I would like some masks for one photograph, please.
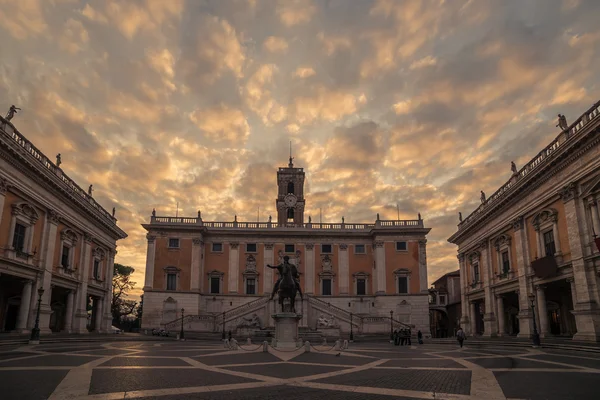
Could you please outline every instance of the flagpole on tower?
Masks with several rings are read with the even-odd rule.
[[[178,217],[178,203],[177,201],[176,210],[176,217]]]

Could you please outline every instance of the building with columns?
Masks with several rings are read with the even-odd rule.
[[[253,317],[258,317],[262,328],[273,326],[274,302],[269,300],[278,272],[265,266],[280,264],[286,254],[299,269],[304,301],[297,298],[297,311],[303,313],[302,326],[308,329],[317,329],[326,320],[343,331],[349,331],[352,322],[357,332],[389,332],[391,322],[396,326],[412,326],[428,332],[426,236],[429,231],[420,216],[414,220],[380,220],[378,215],[375,223],[347,223],[344,219],[339,223],[316,223],[305,219],[304,169],[294,167],[291,157],[289,164],[277,170],[277,217],[264,222],[241,222],[235,217],[231,222],[209,222],[202,219],[200,212],[194,217],[163,217],[153,214],[149,224],[142,225],[147,231],[148,246],[144,292],[143,328],[176,327],[182,307],[186,316],[186,330],[219,331],[225,325],[229,331]]]
[[[599,207],[600,193],[600,101],[577,119],[534,158],[519,170],[513,165],[511,178],[488,199],[482,191],[481,205],[457,225],[459,230],[448,239],[458,246],[461,287],[461,323],[469,334],[491,336],[512,334],[529,338],[533,331],[532,302],[536,326],[542,336],[564,336],[579,340],[600,341],[600,254],[597,237],[600,231]]]
[[[39,329],[42,333],[61,332],[86,333],[90,331],[109,332],[111,325],[112,275],[117,240],[127,236],[116,224],[116,218],[100,206],[91,195],[82,189],[61,170],[59,160],[52,162],[18,131],[12,123],[0,117],[0,332],[28,333],[34,326],[37,311],[38,289],[42,288]]]

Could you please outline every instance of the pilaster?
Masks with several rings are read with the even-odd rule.
[[[147,249],[146,266],[145,275],[144,290],[153,288],[154,275],[155,253],[155,242],[156,236],[152,234],[148,233],[146,236],[147,240]]]
[[[460,323],[464,331],[469,323],[468,307],[466,291],[467,293],[467,287],[466,280],[467,282],[466,271],[466,266],[465,257],[464,253],[459,253],[457,257],[459,261],[460,279],[461,303],[461,316]]]
[[[315,266],[314,243],[305,243],[305,264],[306,262],[305,286],[304,290],[306,294],[313,294],[315,285]]]
[[[427,240],[423,239],[418,241],[419,247],[419,271],[420,293],[427,293],[428,291],[427,263],[426,246]]]
[[[53,210],[49,210],[47,213],[47,230],[44,262],[43,260],[44,269],[42,281],[42,286],[44,292],[40,309],[40,318],[39,327],[41,332],[50,333],[49,325],[51,312],[50,302],[51,300],[52,290],[51,286],[53,266],[58,225],[61,217]]]
[[[274,243],[264,243],[264,259],[263,274],[264,278],[263,283],[263,294],[271,294],[273,287],[273,270],[267,267],[266,265],[273,265],[274,261]],[[270,313],[269,316],[270,319]]]
[[[339,271],[339,277],[338,281],[339,287],[339,295],[347,295],[349,292],[349,265],[348,244],[340,244],[338,253]]]
[[[202,292],[201,283],[201,268],[202,252],[204,247],[204,243],[201,237],[197,237],[192,239],[192,251],[191,268],[191,272],[190,285],[191,291],[195,291]]]
[[[88,234],[84,234],[84,243],[81,260],[83,260],[79,267],[82,269],[81,277],[81,281],[77,292],[76,311],[73,326],[73,331],[76,333],[88,333],[87,326],[87,285],[89,278],[89,268],[91,256],[91,246],[94,239]]]
[[[484,321],[484,332],[483,336],[488,337],[493,337],[497,335],[497,328],[495,315],[493,305],[493,296],[491,288],[492,281],[492,269],[490,257],[490,245],[487,240],[480,242],[480,250],[481,256],[480,263],[484,264],[482,269],[484,270],[486,275],[484,281],[485,308]]]
[[[576,204],[577,198],[577,190],[575,184],[571,182],[561,189],[560,195],[563,201],[567,225],[568,237],[571,253],[571,257],[576,296],[577,301],[574,305],[573,315],[575,316],[577,327],[577,332],[574,336],[574,340],[581,340],[600,341],[600,309],[598,306],[598,289],[596,277],[593,275],[594,271],[587,271],[585,266],[583,244],[581,239],[584,235],[583,228],[578,222],[583,220],[583,216],[579,214],[579,209]]]
[[[386,272],[385,253],[384,242],[380,240],[376,240],[373,245],[375,254],[375,265],[377,280],[376,290],[376,294],[385,294],[386,290]]]
[[[107,283],[107,289],[106,294],[104,300],[103,313],[104,311],[103,327],[106,332],[111,332],[112,324],[112,311],[111,307],[112,303],[112,280],[114,272],[114,261],[117,251],[115,250],[109,250],[108,253],[107,270],[106,277]]]
[[[228,271],[229,293],[239,293],[239,242],[229,242],[229,267]]]
[[[519,309],[518,317],[519,321],[519,332],[518,337],[529,337],[532,330],[532,320],[529,308],[529,301],[528,296],[530,292],[527,275],[530,268],[530,260],[528,250],[528,244],[525,227],[525,221],[523,217],[519,216],[512,222],[514,233],[514,239],[515,251],[518,274],[519,290],[518,289]]]
[[[2,221],[3,213],[5,201],[5,197],[8,190],[10,186],[5,178],[0,178],[0,224]]]

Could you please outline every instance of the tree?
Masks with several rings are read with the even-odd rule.
[[[112,284],[113,282],[113,293],[111,309],[113,320],[113,325],[117,325],[120,323],[121,317],[132,314],[135,308],[137,303],[131,300],[126,300],[126,297],[129,291],[134,288],[136,282],[131,281],[131,276],[134,271],[133,267],[121,265],[122,264],[115,263]]]

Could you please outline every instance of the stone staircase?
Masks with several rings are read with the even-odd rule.
[[[332,315],[339,320],[343,321],[350,324],[352,319],[352,325],[357,328],[360,328],[361,321],[361,317],[356,315],[350,316],[351,313],[338,307],[314,297],[308,297],[309,304],[316,309],[325,313],[328,315]]]

